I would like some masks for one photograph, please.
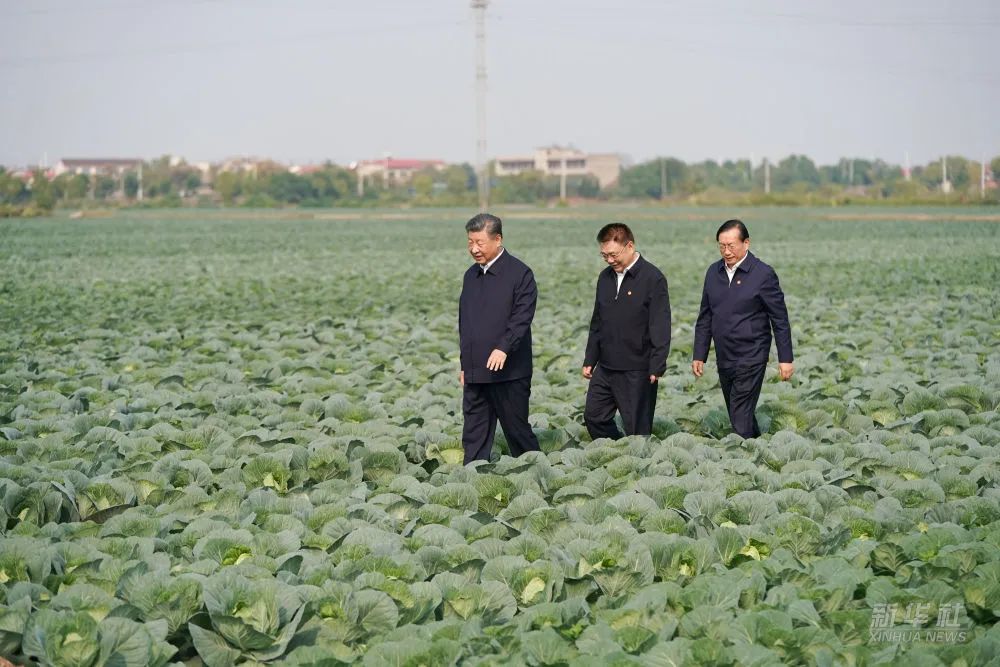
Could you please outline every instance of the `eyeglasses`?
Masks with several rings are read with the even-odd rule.
[[[616,261],[621,254],[627,249],[631,242],[627,242],[622,248],[617,251],[612,253],[608,253],[600,252],[601,258],[605,260],[612,260]]]
[[[734,243],[719,243],[718,246],[720,251],[724,251],[728,250],[731,251],[735,251],[739,247],[744,246],[745,241]]]

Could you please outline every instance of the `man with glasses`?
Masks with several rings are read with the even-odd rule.
[[[463,386],[463,444],[465,465],[477,460],[489,461],[498,419],[506,437],[511,455],[516,457],[527,451],[539,451],[538,441],[528,422],[528,407],[532,369],[531,324],[536,306],[537,290],[532,270],[504,249],[501,219],[481,212],[466,223],[469,253],[476,262],[465,272],[459,307],[460,382]]]
[[[695,329],[692,369],[695,378],[702,377],[711,341],[715,342],[719,378],[733,430],[743,438],[758,437],[760,432],[754,413],[761,389],[769,356],[773,329],[779,363],[779,378],[789,380],[794,372],[791,333],[784,297],[774,270],[749,252],[750,240],[747,228],[741,220],[731,219],[722,224],[716,235],[722,259],[710,266],[706,274],[700,310]]]
[[[670,345],[671,319],[667,280],[660,270],[636,251],[634,235],[626,224],[613,223],[603,226],[597,236],[601,256],[608,266],[599,275],[582,373],[590,382],[586,398],[584,421],[591,438],[621,438],[622,434],[614,420],[616,410],[620,413],[626,435],[651,435],[659,376],[664,374]]]

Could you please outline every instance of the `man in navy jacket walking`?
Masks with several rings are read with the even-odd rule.
[[[794,372],[791,333],[783,292],[774,269],[749,252],[750,240],[748,230],[742,221],[733,219],[725,222],[716,233],[722,259],[710,266],[706,274],[701,305],[695,329],[692,369],[694,376],[701,378],[711,343],[714,339],[720,381],[733,430],[744,438],[758,437],[760,432],[754,413],[762,386],[772,340],[772,328],[777,348],[780,380],[788,380]]]
[[[459,328],[461,365],[460,382],[463,386],[463,443],[465,464],[478,460],[489,461],[498,418],[506,437],[512,457],[539,450],[538,441],[528,422],[528,405],[532,368],[531,324],[536,306],[537,290],[532,271],[503,248],[501,219],[482,212],[470,219],[466,225],[469,252],[475,262],[465,273],[459,307]]]
[[[597,236],[602,258],[609,265],[598,275],[595,302],[581,375],[590,380],[585,406],[584,422],[592,439],[623,437],[613,419],[616,409],[620,413],[626,435],[651,435],[659,376],[664,374],[670,345],[671,317],[667,280],[660,270],[636,251],[634,235],[626,224],[612,223],[602,227]]]

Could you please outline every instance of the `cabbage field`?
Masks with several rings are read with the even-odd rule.
[[[539,288],[531,417],[544,451],[517,459],[501,456],[476,468],[461,466],[461,393],[457,381],[457,298],[468,259],[463,224],[473,211],[121,212],[104,219],[0,221],[0,654],[13,662],[79,666],[238,665],[780,665],[998,665],[1000,657],[1000,216],[985,209],[608,209],[503,210],[506,248],[533,267]],[[673,311],[673,344],[659,394],[653,437],[591,442],[581,422],[586,384],[579,371],[600,260],[594,234],[612,219],[631,224],[641,252],[667,274]],[[713,362],[697,382],[689,373],[694,324],[705,267],[718,258],[713,232],[724,219],[741,214],[751,230],[754,251],[777,270],[787,299],[795,342],[796,376],[780,384],[773,357],[758,409],[764,437],[743,441],[730,434]]]

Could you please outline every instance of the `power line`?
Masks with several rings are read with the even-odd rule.
[[[90,14],[139,10],[148,11],[150,7],[148,2],[118,3],[104,3],[95,4],[75,4],[68,6],[42,8],[38,7],[0,14],[4,19],[28,16],[47,16],[57,14],[61,15],[79,13],[85,13]],[[217,4],[224,0],[188,0],[185,4],[177,0],[172,0],[170,7],[176,9],[183,5],[194,5]]]
[[[1000,25],[1000,15],[973,16],[968,18],[957,18],[947,15],[923,18],[906,17],[892,18],[849,18],[796,12],[769,11],[736,7],[734,12],[727,11],[724,15],[706,12],[696,14],[675,12],[670,13],[671,25],[709,21],[712,25],[745,25],[749,23],[765,25],[753,18],[786,20],[809,23],[816,26],[870,27],[881,28],[916,27],[952,27],[987,28]],[[610,22],[623,22],[646,26],[653,17],[630,7],[627,12],[617,5],[606,7],[576,7],[573,12],[558,16],[559,24],[589,22],[604,24]],[[496,17],[501,23],[509,19],[550,22],[555,18],[550,15],[531,15],[507,13],[500,13]],[[661,5],[647,7],[653,10],[661,10]]]
[[[247,48],[261,48],[261,39],[239,39],[237,40],[225,40],[202,44],[190,44],[160,48],[146,48],[123,50],[106,50],[39,56],[0,59],[0,67],[27,67],[66,64],[141,57],[172,56],[203,53],[214,53]],[[434,29],[459,27],[463,24],[462,20],[421,24],[410,24],[369,28],[360,28],[354,27],[338,30],[308,33],[266,39],[267,45],[311,42],[325,40],[337,35],[384,34],[399,32],[410,32],[421,29]]]
[[[845,60],[828,55],[824,52],[793,48],[778,43],[770,44],[728,45],[733,51],[725,50],[726,45],[721,46],[715,38],[695,39],[672,36],[665,46],[671,53],[705,53],[729,65],[748,65],[755,59],[762,61],[779,58],[783,66],[821,68],[827,72],[856,70],[869,76],[873,74],[886,74],[894,76],[909,76],[925,81],[931,78],[952,82],[1000,84],[1000,74],[993,71],[964,69],[960,66],[953,68],[930,66],[872,56],[867,60],[854,58]],[[574,17],[569,17],[561,24],[564,29],[573,23]],[[517,34],[523,39],[527,32],[522,24]],[[539,24],[535,26],[547,34],[550,27]],[[630,39],[638,39],[633,35]]]

